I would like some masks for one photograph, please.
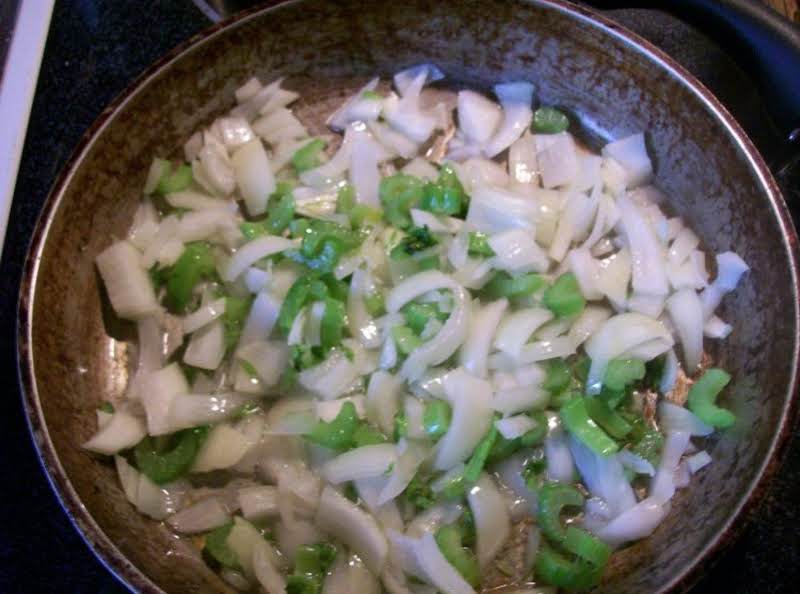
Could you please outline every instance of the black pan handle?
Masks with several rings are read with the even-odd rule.
[[[672,14],[678,18],[695,26],[711,38],[734,58],[751,77],[756,84],[776,127],[787,140],[800,144],[800,28],[764,4],[763,0],[589,0],[589,3],[599,8],[656,8]]]

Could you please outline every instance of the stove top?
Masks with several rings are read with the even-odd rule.
[[[0,496],[0,593],[69,592],[76,594],[112,594],[126,591],[89,551],[60,508],[37,461],[23,417],[16,380],[14,331],[16,299],[27,243],[47,192],[78,140],[102,109],[154,60],[210,23],[190,0],[151,3],[145,11],[139,2],[116,0],[77,0],[56,3],[32,112],[0,268],[0,360],[7,384],[6,407],[0,419],[4,445],[4,478]],[[800,498],[800,444],[794,444],[763,505],[741,537],[708,572],[692,593],[724,591],[730,594],[796,592],[800,574],[800,543],[798,513]],[[771,124],[752,82],[736,63],[704,36],[666,14],[651,10],[612,10],[605,14],[653,42],[677,59],[714,92],[744,127],[769,163],[779,157],[782,140]],[[800,211],[795,205],[796,221]]]

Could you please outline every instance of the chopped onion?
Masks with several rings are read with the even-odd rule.
[[[606,502],[613,518],[636,505],[636,497],[625,476],[623,467],[616,455],[605,457],[597,454],[572,436],[569,441],[569,448],[582,479],[588,490],[594,495],[601,498]]]
[[[277,253],[290,249],[298,248],[301,244],[297,241],[275,236],[266,236],[254,240],[247,243],[238,250],[228,264],[224,272],[224,280],[229,282],[233,281],[241,274],[257,261]]]
[[[194,367],[213,371],[219,367],[225,354],[225,332],[223,323],[220,319],[216,319],[199,330],[193,333],[183,356],[183,362]]]
[[[379,427],[381,431],[388,435],[392,434],[394,430],[394,419],[399,407],[399,400],[403,383],[398,377],[385,371],[376,371],[370,378],[366,398],[366,416],[373,423]]]
[[[137,416],[126,410],[118,410],[112,414],[91,439],[84,443],[82,447],[91,451],[106,455],[112,455],[137,445],[147,434],[145,423]]]
[[[665,517],[669,508],[660,504],[651,498],[647,498],[623,512],[602,528],[596,532],[597,536],[611,546],[618,546],[626,542],[640,539],[649,536]]]
[[[182,534],[195,534],[209,531],[225,524],[230,520],[230,515],[217,497],[209,497],[181,510],[167,519],[167,523],[176,531]]]
[[[388,473],[397,460],[394,444],[375,444],[356,448],[344,453],[329,461],[322,467],[321,474],[328,482],[335,484],[360,479],[378,477]]]
[[[471,453],[490,427],[492,416],[492,392],[490,384],[483,380],[476,378],[459,368],[447,375],[443,383],[445,393],[453,409],[451,424],[447,432],[437,444],[434,467],[439,470],[446,470],[465,460]]]
[[[495,85],[494,90],[503,107],[503,121],[499,128],[484,149],[484,153],[490,158],[495,156],[507,148],[523,134],[529,127],[532,121],[533,113],[531,106],[533,97],[534,86],[527,82],[514,82]]]
[[[542,248],[538,246],[530,233],[520,229],[509,229],[509,230],[491,235],[488,240],[489,245],[496,255],[493,259],[493,266],[498,269],[507,271],[513,274],[531,272],[546,272],[549,267],[549,261],[547,255]]]
[[[613,158],[616,163],[620,165],[624,172],[624,180],[627,187],[632,188],[647,182],[652,175],[653,169],[645,144],[643,133],[639,133],[615,141],[605,145],[602,150],[603,156]]]
[[[553,314],[548,310],[543,308],[530,308],[516,311],[507,315],[499,325],[494,343],[495,347],[515,359],[520,357],[522,349],[537,329],[553,318]]]
[[[259,522],[278,516],[278,492],[275,486],[260,486],[244,487],[246,488],[239,489],[237,499],[243,515],[247,520]]]
[[[692,374],[697,368],[700,363],[703,351],[703,315],[702,304],[696,292],[691,289],[683,289],[671,295],[666,302],[667,310],[680,338],[682,346],[685,366],[687,373]]]
[[[487,360],[494,333],[508,305],[508,299],[502,298],[487,305],[472,315],[466,339],[461,348],[459,359],[461,365],[474,376],[484,379],[487,375]]]
[[[467,497],[474,519],[476,534],[476,554],[480,568],[484,568],[494,559],[510,536],[511,530],[511,521],[505,499],[492,480],[486,473],[482,473],[475,485],[469,491]]]
[[[113,244],[102,252],[96,257],[96,263],[108,295],[115,312],[121,318],[136,320],[152,315],[160,310],[153,288],[143,263],[141,254],[130,242],[122,240]]]
[[[692,436],[707,436],[714,432],[713,427],[709,426],[704,423],[693,413],[687,409],[667,401],[661,401],[658,405],[658,412],[659,422],[664,432],[668,434],[673,433],[687,433]]]
[[[345,544],[360,557],[367,567],[376,575],[380,574],[385,562],[388,552],[388,544],[384,535],[373,518],[343,496],[331,487],[327,486],[323,489],[315,519],[316,525]]]

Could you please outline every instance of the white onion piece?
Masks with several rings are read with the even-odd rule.
[[[479,186],[472,194],[466,222],[477,230],[489,233],[495,233],[512,229],[523,229],[534,230],[536,222],[538,208],[535,202],[506,190],[497,187]]]
[[[434,467],[439,470],[446,470],[465,460],[471,453],[490,427],[492,414],[492,394],[491,385],[486,381],[476,378],[459,368],[447,375],[443,382],[445,393],[453,409],[451,424],[447,432],[437,444]]]
[[[235,465],[245,454],[252,444],[243,434],[227,424],[219,424],[212,428],[199,450],[191,468],[191,472],[199,473],[228,468]]]
[[[549,393],[538,385],[529,385],[527,386],[519,386],[496,390],[494,396],[492,403],[493,409],[506,415],[518,413],[529,410],[543,408],[549,400]]]
[[[622,449],[617,455],[617,457],[623,466],[632,470],[638,474],[644,474],[652,477],[656,475],[656,470],[650,462],[638,455],[627,449]]]
[[[266,236],[250,241],[240,248],[229,262],[223,274],[223,279],[229,282],[233,281],[248,268],[259,260],[277,253],[290,249],[298,248],[301,245],[299,241],[276,236]]]
[[[691,289],[683,289],[671,295],[666,302],[666,307],[677,330],[682,346],[684,358],[685,368],[689,374],[694,373],[700,363],[703,351],[703,315],[702,304],[696,292]]]
[[[453,566],[449,564],[440,550],[432,534],[426,533],[419,540],[415,546],[415,553],[418,565],[427,578],[426,580],[444,594],[475,594],[475,590],[469,585]]]
[[[686,432],[676,432],[672,431],[667,434],[661,453],[661,457],[657,473],[651,484],[649,496],[656,503],[664,504],[670,500],[674,494],[676,487],[674,479],[680,460],[689,444],[690,433]]]
[[[476,536],[476,554],[480,568],[484,568],[494,559],[510,536],[511,530],[511,521],[505,499],[497,488],[494,482],[486,473],[482,473],[475,485],[469,491],[467,497],[475,522]]]
[[[712,315],[705,323],[703,327],[703,331],[704,335],[710,338],[721,339],[725,339],[731,334],[733,327],[716,316]]]
[[[416,142],[421,143],[426,141],[431,135],[437,124],[435,116],[422,110],[420,104],[420,93],[426,81],[428,74],[427,69],[421,69],[405,87],[400,98],[393,94],[383,101],[383,115],[386,121],[394,128]]]
[[[347,546],[360,557],[373,574],[380,574],[388,553],[388,544],[384,535],[373,518],[332,488],[327,486],[323,489],[315,519],[316,525],[329,534],[333,535]]]
[[[245,487],[239,490],[237,496],[238,505],[241,508],[242,514],[247,520],[260,522],[278,515],[278,492],[275,486],[260,486]]]
[[[707,287],[700,296],[703,306],[704,318],[709,319],[725,294],[734,290],[738,284],[742,276],[749,268],[745,262],[734,252],[724,252],[716,256],[717,266],[717,277],[710,286]]]
[[[147,430],[150,435],[161,435],[171,432],[170,409],[176,395],[188,392],[189,388],[184,375],[177,363],[172,363],[166,367],[143,376],[141,381],[140,392],[147,419]]]
[[[548,420],[551,428],[550,432],[545,440],[544,446],[547,464],[547,479],[565,482],[573,482],[575,475],[575,467],[572,455],[570,451],[570,444],[567,435],[559,425],[553,426],[552,422],[552,417],[548,416]]]
[[[531,272],[546,272],[549,266],[549,261],[546,253],[534,240],[531,234],[520,229],[509,229],[509,230],[491,235],[488,239],[488,243],[496,255],[493,259],[493,266],[497,269],[503,270],[513,274]]]
[[[405,159],[411,159],[416,156],[419,150],[418,144],[404,135],[379,122],[371,121],[366,124],[369,130],[378,142],[392,153],[396,154]]]
[[[644,343],[655,341],[659,346],[663,346],[662,353],[672,347],[674,342],[670,334],[662,323],[658,321],[638,313],[624,313],[612,317],[603,324],[586,342],[584,346],[586,352],[592,360],[589,376],[587,380],[587,393],[594,394],[599,392],[608,361],[619,356]]]
[[[569,336],[561,336],[548,340],[542,340],[533,342],[528,344],[523,347],[517,360],[521,364],[527,364],[556,358],[567,357],[575,353],[577,346]]]
[[[354,137],[349,170],[349,178],[355,193],[356,201],[363,204],[376,208],[380,207],[378,192],[381,175],[378,169],[379,155],[379,148],[367,133],[359,133]]]
[[[225,524],[230,520],[230,515],[217,497],[208,497],[178,512],[167,519],[167,523],[176,531],[182,534],[195,534],[209,531]]]
[[[356,448],[339,455],[322,466],[321,474],[328,482],[335,484],[360,479],[384,476],[397,459],[394,444],[375,444]]]
[[[552,188],[569,185],[574,182],[578,174],[578,157],[575,143],[573,138],[567,131],[556,134],[546,135],[535,135],[537,150],[536,156],[544,188]]]
[[[419,378],[429,366],[440,364],[451,356],[459,348],[466,338],[471,306],[467,291],[463,287],[456,285],[452,290],[454,305],[453,310],[437,335],[412,352],[401,366],[401,376],[412,380]]]
[[[362,87],[353,95],[327,119],[326,124],[332,129],[339,132],[343,131],[347,125],[354,121],[363,120],[359,117],[354,117],[357,105],[362,102],[364,93],[369,91],[372,92],[377,88],[379,82],[379,78],[375,77]],[[380,103],[378,100],[378,113],[380,110]]]
[[[594,334],[603,323],[611,317],[611,311],[607,308],[602,306],[592,305],[588,305],[581,314],[572,324],[567,335],[575,345],[579,345],[586,341],[592,334]]]
[[[174,192],[164,195],[168,205],[178,208],[193,210],[220,210],[225,211],[235,207],[235,203],[231,201],[207,196],[201,193],[189,190]]]
[[[660,504],[651,498],[647,498],[620,514],[595,533],[599,538],[611,546],[618,546],[626,542],[641,539],[650,535],[665,517],[669,508]]]
[[[237,184],[244,200],[249,214],[255,216],[263,214],[266,210],[268,197],[275,191],[276,185],[268,157],[260,139],[254,139],[245,144],[234,153],[231,159],[235,174]]]
[[[457,105],[459,126],[469,143],[484,144],[490,139],[500,122],[502,115],[500,106],[479,93],[469,90],[463,90],[458,92]]]
[[[202,306],[195,311],[187,315],[183,319],[183,331],[188,334],[195,331],[223,315],[225,311],[225,298],[220,298]]]
[[[643,132],[614,141],[604,146],[602,150],[602,156],[611,158],[622,167],[625,175],[624,180],[627,187],[632,188],[647,182],[652,176],[653,168],[645,145]]]
[[[543,308],[531,308],[523,309],[508,314],[502,321],[497,330],[494,346],[498,349],[515,359],[519,358],[523,347],[539,327],[554,318],[552,312]]]
[[[130,242],[122,240],[113,244],[98,255],[95,260],[108,295],[115,312],[121,318],[136,320],[152,315],[160,310],[153,288],[143,263],[141,254]]]
[[[246,321],[240,338],[239,345],[243,346],[251,342],[267,338],[270,334],[277,320],[281,305],[280,301],[273,296],[269,292],[262,291],[255,297]]]
[[[178,430],[222,421],[236,415],[240,410],[242,406],[252,401],[252,398],[242,394],[232,393],[211,395],[205,394],[189,394],[183,393],[173,397],[170,407],[168,421],[165,429],[157,433],[149,431],[151,435],[170,433]]]
[[[216,370],[221,363],[225,353],[225,333],[223,324],[221,320],[217,319],[193,333],[183,356],[183,362],[194,367],[209,370]]]
[[[508,305],[508,299],[502,298],[485,306],[472,315],[466,339],[460,350],[459,359],[461,365],[474,376],[484,379],[487,375],[487,359],[495,331]]]
[[[596,204],[587,196],[579,192],[570,192],[568,196],[556,228],[548,253],[550,257],[558,262],[562,261],[566,255],[573,240],[577,239],[583,222],[590,220],[593,215]]]
[[[526,415],[516,415],[495,421],[495,426],[500,434],[506,439],[514,439],[523,435],[532,429],[536,428],[537,424],[532,418]]]
[[[668,434],[677,432],[686,433],[692,436],[707,436],[714,432],[714,428],[704,423],[693,413],[687,409],[667,401],[661,401],[658,405],[658,416],[660,425],[664,432]]]
[[[91,439],[84,443],[82,447],[91,451],[106,455],[113,455],[121,451],[132,447],[139,443],[147,434],[146,426],[142,419],[125,410],[118,410],[113,413]]]
[[[686,463],[691,474],[695,474],[707,465],[711,463],[712,460],[709,454],[704,449],[696,454],[690,456],[686,459]]]
[[[532,121],[533,113],[531,106],[533,97],[534,87],[530,82],[513,82],[495,85],[494,90],[496,95],[500,101],[503,109],[503,121],[499,128],[485,146],[484,153],[490,158],[495,156],[507,148],[523,134],[529,127]]]
[[[427,160],[421,157],[415,157],[402,168],[402,172],[417,177],[426,181],[435,181],[439,174],[438,170]]]
[[[625,476],[623,466],[615,455],[606,457],[598,455],[577,439],[571,437],[569,441],[569,447],[584,483],[589,491],[594,495],[603,499],[608,505],[613,518],[636,505],[636,497]]]
[[[361,371],[356,361],[351,361],[339,349],[329,355],[326,360],[316,366],[306,369],[299,373],[298,378],[300,384],[320,397],[325,400],[331,400],[345,393],[360,375]]]
[[[392,434],[394,430],[394,419],[399,407],[399,400],[403,383],[398,377],[385,371],[375,371],[370,378],[367,390],[366,401],[366,417],[386,434]]]
[[[663,249],[650,224],[644,217],[642,212],[630,199],[627,195],[620,195],[617,202],[621,217],[621,222],[632,258],[632,285],[635,293],[651,296],[666,296],[670,290],[666,275]]]
[[[388,481],[380,492],[377,501],[377,505],[384,505],[402,493],[406,488],[429,453],[429,449],[423,445],[401,439],[397,446],[398,457],[395,463]]]
[[[259,583],[268,594],[285,594],[286,590],[286,586],[285,579],[278,567],[278,555],[267,541],[263,539],[253,547],[252,558],[251,562],[254,574]]]

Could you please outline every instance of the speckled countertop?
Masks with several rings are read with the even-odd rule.
[[[16,378],[14,330],[17,292],[24,254],[34,223],[48,190],[77,141],[105,105],[157,57],[209,24],[189,0],[157,0],[150,2],[130,0],[65,0],[56,4],[30,122],[0,272],[0,360],[6,388],[0,422],[3,467],[0,488],[0,593],[34,593],[109,594],[125,591],[91,554],[57,503],[38,464],[22,414]],[[693,591],[738,594],[798,592],[800,585],[800,443],[795,443],[766,500],[740,539],[724,554]],[[773,155],[776,140],[747,78],[723,53],[694,31],[664,15],[649,11],[614,11],[608,14],[670,52],[712,89],[744,125],[768,160]]]

